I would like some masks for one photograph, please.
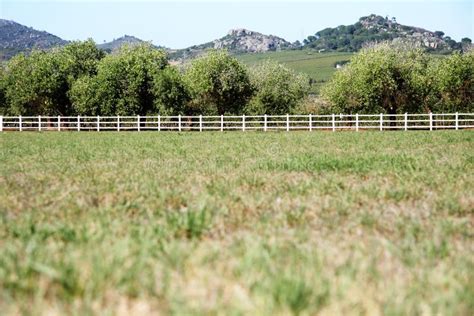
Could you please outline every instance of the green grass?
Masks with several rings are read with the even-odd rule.
[[[354,55],[351,53],[319,53],[315,51],[307,50],[294,50],[292,51],[271,52],[261,53],[257,53],[237,55],[236,57],[246,65],[253,66],[266,60],[274,60],[287,66],[292,69],[306,74],[315,80],[312,89],[312,93],[317,93],[323,84],[329,80],[336,70],[334,66],[336,62],[347,61]]]
[[[423,132],[408,132],[174,133],[0,133],[0,309],[4,315],[20,314],[133,315],[155,314],[272,315],[330,315],[373,314],[402,315],[472,315],[474,308],[474,194],[474,133],[470,131]]]

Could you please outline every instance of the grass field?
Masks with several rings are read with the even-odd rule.
[[[312,88],[312,93],[317,93],[324,82],[328,81],[336,70],[335,65],[336,62],[347,61],[354,55],[351,53],[320,53],[308,50],[289,50],[287,51],[275,52],[257,53],[237,55],[236,57],[245,64],[252,66],[269,59],[284,64],[290,68],[306,74],[315,81]]]
[[[0,309],[4,315],[16,314],[137,315],[159,314],[264,315],[378,315],[472,315],[474,308],[474,133],[470,131],[407,132],[175,133],[0,133]]]

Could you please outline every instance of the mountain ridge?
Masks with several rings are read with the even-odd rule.
[[[374,14],[360,18],[356,23],[349,25],[341,25],[333,28],[329,27],[310,35],[303,41],[303,45],[297,41],[293,43],[274,35],[268,35],[242,28],[232,29],[223,37],[201,44],[182,49],[171,49],[161,46],[152,45],[158,49],[166,50],[171,60],[178,62],[199,56],[211,49],[227,49],[231,54],[257,53],[282,50],[307,49],[321,51],[355,52],[368,45],[383,41],[406,42],[433,52],[448,53],[457,50],[469,49],[472,45],[471,40],[466,37],[459,43],[439,31],[432,32],[420,27],[408,26],[400,24],[394,18],[384,17]],[[19,53],[28,53],[34,49],[41,49],[45,50],[64,45],[70,42],[45,31],[39,31],[11,20],[0,19],[0,60],[7,60]],[[134,36],[126,35],[108,42],[96,45],[107,52],[112,53],[125,44],[134,45],[146,42]]]
[[[421,27],[409,26],[398,23],[395,17],[389,18],[388,16],[384,17],[372,13],[371,15],[362,17],[356,23],[348,25],[341,25],[333,28],[329,27],[317,32],[313,35],[307,37],[303,42],[305,47],[321,51],[355,52],[368,45],[384,41],[389,41],[407,43],[430,51],[443,52],[449,52],[455,50],[462,50],[464,44],[470,44],[470,40],[466,38],[466,43],[461,42],[457,42],[448,36],[444,36],[444,32],[438,31],[429,31]]]

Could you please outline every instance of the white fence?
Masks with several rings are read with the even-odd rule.
[[[213,116],[78,116],[0,116],[0,132],[5,131],[152,131],[205,131],[209,130],[220,131],[236,130],[247,131],[255,130],[266,131],[282,130],[286,131],[295,130],[329,130],[333,131],[340,130],[412,130],[461,129],[474,128],[474,113],[426,114],[384,114],[360,114],[304,115]]]

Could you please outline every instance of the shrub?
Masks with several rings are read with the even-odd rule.
[[[154,111],[153,81],[158,72],[164,69],[167,65],[166,53],[152,48],[149,43],[133,46],[124,46],[119,50],[117,54],[109,55],[100,61],[98,68],[97,75],[89,78],[78,81],[71,91],[71,97],[73,101],[74,108],[81,114],[106,115],[145,115]]]
[[[256,91],[254,96],[245,111],[250,114],[267,114],[274,115],[290,113],[301,101],[308,93],[310,88],[309,82],[309,78],[275,62],[268,61],[253,69],[251,73],[252,83]]]
[[[94,74],[99,60],[103,57],[103,53],[95,47],[95,43],[91,40],[84,42],[74,42],[62,48],[46,52],[42,51],[34,51],[28,56],[21,54],[14,57],[7,65],[3,82],[5,93],[5,102],[11,114],[22,115],[65,115],[74,114],[68,92],[74,81],[82,76]]]
[[[193,61],[186,73],[185,77],[190,89],[193,100],[191,106],[195,112],[222,114],[237,114],[242,112],[253,92],[248,72],[245,66],[240,63],[236,58],[230,56],[227,52],[221,51],[211,51],[208,54]]]
[[[405,46],[383,44],[365,49],[353,57],[349,65],[337,72],[329,83],[322,89],[322,94],[332,105],[334,111],[348,113],[365,112],[371,113],[386,112],[390,113],[401,112],[419,112],[423,110],[423,105],[430,91],[427,79],[426,70],[431,60],[429,56],[421,50]]]
[[[190,115],[194,114],[188,105],[188,101],[190,101],[190,97],[189,90],[181,73],[174,67],[169,66],[153,76],[152,91],[154,98],[154,109],[159,113],[163,115]]]
[[[448,57],[436,61],[430,69],[430,76],[432,79],[434,96],[431,97],[434,101],[432,107],[432,111],[445,112],[453,112],[457,111],[474,112],[474,52],[472,50],[463,54],[455,53]]]

